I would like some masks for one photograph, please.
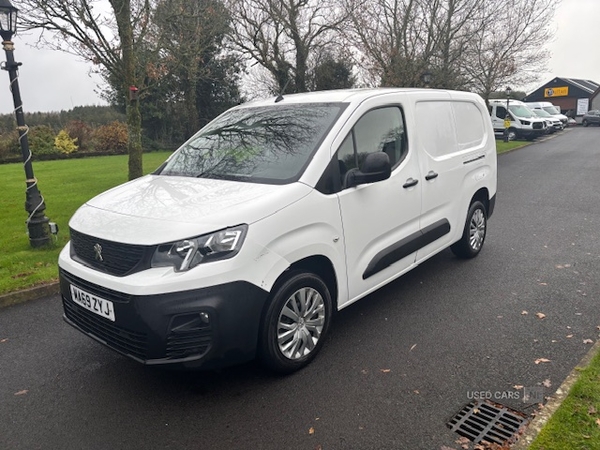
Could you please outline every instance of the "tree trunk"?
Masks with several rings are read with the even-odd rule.
[[[138,99],[127,103],[129,103],[126,109],[128,130],[128,179],[131,180],[143,176],[142,163],[142,158],[141,127],[141,116]]]
[[[129,95],[129,90],[131,86],[136,86],[134,39],[131,17],[131,7],[130,0],[111,0],[117,23],[119,35],[121,43],[123,66],[123,78],[124,82],[123,89],[127,106],[126,112],[127,116],[128,134],[128,153],[129,157],[128,166],[129,171],[128,176],[129,180],[137,178],[143,175],[142,165],[141,122],[141,116],[139,108],[139,100],[130,100]]]

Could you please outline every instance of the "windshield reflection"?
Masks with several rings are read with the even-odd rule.
[[[224,179],[271,183],[278,183],[294,181],[299,177],[326,134],[346,106],[342,104],[297,104],[293,105],[233,109],[208,125],[182,146],[166,163],[160,174],[194,177]]]
[[[530,118],[534,117],[532,111],[528,108],[524,106],[520,105],[511,105],[510,104],[509,109],[515,116],[525,118]]]

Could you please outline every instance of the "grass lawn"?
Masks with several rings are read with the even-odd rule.
[[[531,445],[528,450],[600,450],[600,352],[592,360],[589,366],[582,370],[579,378],[573,386],[567,397],[554,414]]]
[[[531,143],[532,142],[526,141],[516,141],[504,142],[501,140],[496,140],[497,153],[500,154],[518,148],[522,147]]]
[[[112,187],[127,181],[127,155],[121,155],[57,161],[34,161],[34,170],[39,183],[39,188],[46,201],[46,216],[58,224],[60,231],[52,246],[42,249],[32,249],[29,244],[25,222],[28,213],[24,210],[25,194],[25,177],[22,164],[0,165],[0,178],[2,185],[0,193],[0,246],[3,250],[0,256],[0,295],[10,292],[57,280],[57,262],[58,254],[69,238],[68,221],[78,207],[94,196]],[[144,154],[144,174],[153,171],[168,157],[168,152]],[[525,145],[525,142],[515,141],[507,143],[497,140],[497,152],[501,153]]]
[[[57,161],[34,161],[33,165],[39,188],[46,201],[46,216],[59,225],[59,233],[52,246],[41,249],[31,249],[25,223],[27,213],[24,208],[25,198],[25,176],[22,164],[0,165],[0,231],[0,249],[0,295],[51,281],[57,279],[57,262],[58,254],[69,238],[68,221],[78,207],[94,196],[112,187],[127,181],[127,155],[121,155]],[[143,160],[144,173],[149,173],[158,167],[168,156],[169,152],[144,153]]]

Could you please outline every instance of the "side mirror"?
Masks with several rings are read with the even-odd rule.
[[[384,152],[375,152],[367,155],[361,167],[361,171],[352,171],[347,174],[346,187],[353,187],[362,184],[371,183],[388,179],[391,175],[391,166],[388,154]]]

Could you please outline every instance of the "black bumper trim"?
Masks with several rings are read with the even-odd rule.
[[[147,296],[125,295],[110,295],[108,300],[114,300],[115,322],[96,315],[74,303],[71,299],[69,284],[73,284],[94,295],[105,298],[108,292],[117,293],[86,281],[82,287],[80,279],[60,270],[60,287],[63,300],[65,321],[90,337],[123,355],[146,365],[177,365],[189,368],[216,368],[248,361],[255,357],[261,317],[268,292],[250,283],[240,281],[194,290]]]

